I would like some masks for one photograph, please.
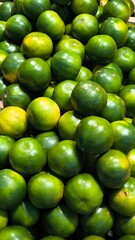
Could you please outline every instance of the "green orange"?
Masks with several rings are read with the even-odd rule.
[[[40,131],[44,131],[53,130],[56,126],[60,117],[60,111],[59,107],[56,102],[55,103],[52,99],[45,97],[38,97],[31,101],[32,102],[28,105],[27,112],[27,117],[31,125],[36,129]]]
[[[47,155],[46,151],[38,140],[34,138],[30,137],[25,137],[16,141],[10,150],[9,155],[9,160],[11,165],[14,170],[24,175],[29,175],[34,174],[42,170],[46,163],[47,159]]]
[[[72,11],[76,14],[75,15],[81,14],[79,13],[88,13],[94,15],[96,14],[98,7],[98,1],[96,0],[87,0],[89,1],[82,0],[78,2],[77,0],[72,0],[71,7]]]
[[[32,203],[36,208],[43,209],[53,208],[54,207],[59,203],[63,196],[64,186],[63,182],[57,177],[51,173],[50,172],[40,171],[40,172],[34,175],[29,179],[27,187],[28,195],[29,198]]]
[[[83,151],[90,154],[98,154],[103,153],[110,149],[112,147],[114,139],[113,130],[111,124],[105,119],[101,117],[97,116],[89,116],[85,117],[81,120],[76,129],[75,137],[75,141],[76,141],[78,147]]]
[[[14,240],[16,238],[18,240],[33,240],[33,237],[30,232],[27,228],[19,225],[9,225],[7,226],[1,230],[0,231],[0,238],[4,240],[9,240],[7,239]]]
[[[0,170],[0,178],[1,182],[0,189],[1,193],[0,198],[0,208],[5,209],[11,209],[15,207],[22,202],[25,197],[26,191],[26,184],[25,180],[22,175],[21,175],[13,170],[8,168],[7,168]]]
[[[9,152],[12,146],[14,145],[15,141],[12,137],[7,136],[3,135],[0,135],[0,169],[2,169],[8,166],[9,166]]]
[[[103,194],[102,190],[100,186],[96,180],[91,174],[87,173],[81,173],[74,176],[68,180],[65,186],[64,197],[65,201],[67,205],[72,211],[77,213],[80,214],[87,214],[92,213],[95,209],[101,205],[103,198]]]

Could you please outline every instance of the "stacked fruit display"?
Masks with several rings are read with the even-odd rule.
[[[83,240],[135,240],[135,235],[135,87],[135,25],[128,20],[134,15],[134,3],[130,0],[113,0],[107,1],[87,0],[22,0],[6,1],[2,0],[0,4],[0,100],[2,104],[0,111],[0,240],[70,240],[74,239]]]

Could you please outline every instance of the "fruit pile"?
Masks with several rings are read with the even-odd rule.
[[[134,4],[132,0],[11,0],[2,0],[0,4],[0,100],[2,104],[0,111],[0,240],[7,240],[112,240],[135,240],[135,235],[135,25],[128,20],[134,15]]]

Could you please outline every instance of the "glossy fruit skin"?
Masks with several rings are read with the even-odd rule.
[[[109,122],[105,119],[98,116],[87,116],[89,117],[84,117],[80,122],[77,127],[75,135],[75,140],[77,144],[77,145],[81,150],[90,154],[96,154],[103,153],[110,149],[113,143],[114,136],[113,135],[113,130]],[[107,134],[107,135],[105,134],[106,132]],[[98,143],[97,141],[98,138]]]
[[[0,44],[0,49],[6,51],[8,53],[16,52],[20,52],[20,46],[18,46],[18,45],[13,43],[10,41],[6,39],[6,40],[1,41]]]
[[[64,34],[65,30],[65,24],[63,20],[61,18],[55,11],[51,10],[47,10],[43,12],[39,15],[39,16],[36,23],[37,27],[37,30],[40,32],[46,33],[53,41],[57,41],[57,40],[61,39]],[[57,27],[58,25],[59,27],[59,28]]]
[[[9,160],[12,167],[15,171],[19,172],[24,175],[31,175],[41,171],[45,165],[47,160],[47,155],[46,151],[42,146],[39,141],[31,137],[24,137],[26,138],[22,138],[15,142],[15,143],[11,149],[9,155]],[[19,157],[18,155],[17,153],[19,153]]]
[[[5,29],[6,25],[6,21],[4,21],[0,20],[0,41],[2,41],[6,39]]]
[[[91,214],[83,215],[80,216],[80,223],[82,227],[87,235],[94,235],[105,236],[112,227],[113,226],[114,218],[112,210],[109,209],[107,205],[103,203],[103,204],[99,207],[93,212]]]
[[[8,38],[10,40],[16,43],[21,43],[21,42],[26,35],[31,32],[32,28],[30,21],[23,15],[21,14],[16,14],[12,16],[7,20],[6,24],[6,28],[5,29],[6,35]]]
[[[59,236],[52,235],[48,235],[44,237],[39,240],[63,240],[65,239]]]
[[[14,16],[14,5],[12,1],[5,1],[7,2],[3,2],[0,6],[0,20],[7,21],[13,14]]]
[[[92,37],[91,37],[85,46],[86,50],[86,54],[87,54],[90,60],[91,61],[96,64],[105,64],[110,61],[111,61],[115,54],[117,49],[117,47],[116,43],[113,38],[107,35],[99,35],[99,34]]]
[[[128,234],[126,235],[125,235],[119,238],[119,240],[134,240],[134,235]]]
[[[77,0],[72,0],[71,4],[71,8],[72,10],[75,14],[76,15],[80,14],[81,13],[88,13],[94,15],[96,14],[98,8],[98,4],[97,0],[87,0],[89,1],[82,0],[78,2]]]
[[[36,20],[40,14],[41,13],[46,10],[50,9],[51,7],[51,5],[50,0],[33,0],[35,1],[28,0],[24,0],[22,3],[22,9],[24,14],[30,19],[36,21]]]
[[[135,38],[135,27],[133,24],[132,26],[128,26],[128,35],[127,39],[125,43],[126,46],[129,47],[134,51],[135,51],[134,36]]]
[[[135,189],[134,187],[135,183],[135,179],[134,177],[130,177],[126,183],[120,188],[118,189],[114,189],[109,192],[108,197],[108,203],[111,208],[117,213],[124,216],[133,216],[135,213]]]
[[[106,239],[102,237],[97,235],[92,235],[88,236],[82,239],[83,240],[104,240]]]
[[[64,198],[67,205],[72,211],[77,213],[80,214],[88,214],[92,212],[98,207],[99,207],[102,202],[103,198],[103,194],[102,190],[97,182],[90,173],[81,173],[69,179],[65,186],[64,194]]]
[[[60,117],[60,110],[58,106],[52,99],[45,97],[38,97],[40,98],[36,98],[29,104],[26,113],[27,111],[27,117],[30,123],[36,130],[43,131],[53,130],[56,126]]]
[[[126,23],[121,19],[120,18],[110,17],[103,21],[100,27],[99,32],[101,34],[106,34],[112,37],[116,42],[118,47],[119,47],[125,44],[127,40],[128,36],[128,27]]]
[[[102,184],[108,188],[112,188],[113,189],[122,187],[124,183],[128,180],[131,174],[131,168],[128,159],[124,153],[118,150],[114,149],[110,149],[105,153],[97,158],[96,167],[97,174]]]
[[[82,62],[80,55],[71,50],[62,50],[58,52],[57,52],[52,56],[51,63],[51,68],[53,76],[56,81],[62,81],[67,79],[74,80],[79,72],[80,68],[81,68]]]
[[[87,81],[83,81],[78,83],[74,88],[72,91],[71,96],[71,103],[74,110],[79,114],[83,116],[96,115],[101,113],[104,108],[106,104],[107,100],[107,95],[105,91],[102,87],[102,86],[95,82],[88,80]],[[96,103],[95,101],[96,98]]]
[[[70,178],[77,174],[82,170],[84,165],[83,156],[81,152],[77,149],[76,143],[72,140],[62,140],[53,147],[52,148],[49,152],[48,155],[48,165],[51,170],[59,176],[66,178]]]
[[[1,184],[0,189],[1,193],[0,200],[0,208],[5,209],[11,209],[19,204],[25,198],[26,190],[26,183],[24,178],[18,173],[11,169],[6,168],[1,170],[0,169],[0,174]]]
[[[18,70],[18,81],[25,87],[30,91],[38,91],[42,90],[48,86],[50,82],[51,78],[51,73],[50,68],[46,61],[40,58],[27,58],[29,59],[25,59],[25,60],[20,66]]]
[[[9,152],[11,148],[15,142],[16,141],[12,138],[8,136],[2,135],[0,135],[0,169],[7,168],[5,167],[9,166]]]
[[[4,228],[5,229],[0,230],[0,238],[4,240],[9,240],[7,239],[14,240],[16,238],[18,240],[25,240],[25,239],[29,240],[33,240],[33,236],[31,234],[28,230],[28,229],[22,226],[16,225],[11,225]]]
[[[116,214],[117,218],[115,218],[113,229],[113,230],[116,235],[116,236],[120,237],[124,235],[131,234],[132,236],[132,234],[134,235],[135,234],[134,225],[135,219],[135,215],[128,217],[130,216],[124,216],[117,214],[117,216]]]
[[[12,84],[9,84],[3,92],[2,97],[3,106],[6,107],[11,105],[20,107],[24,109],[25,111],[27,107],[28,106],[32,99],[31,93],[24,88],[24,87],[20,85],[22,84],[16,83]]]
[[[52,209],[48,209],[48,210],[43,212],[43,225],[49,234],[56,235],[60,237],[67,237],[73,234],[75,231],[78,225],[78,215],[69,208],[68,208],[66,204],[62,203],[61,203],[56,206],[56,207]],[[61,226],[61,228],[58,227]]]
[[[125,103],[122,98],[121,99],[118,95],[110,93],[107,93],[107,103],[105,107],[100,115],[102,117],[106,119],[110,122],[117,121],[115,120],[120,120],[124,119],[124,118],[126,114],[126,107]],[[115,114],[114,116],[114,112],[115,110]]]
[[[134,147],[135,139],[135,128],[132,123],[127,122],[123,120],[119,120],[111,123],[113,129],[114,135],[114,141],[112,147],[112,148],[117,149],[125,153],[127,153]]]
[[[131,167],[131,176],[134,177],[135,177],[135,148],[132,148],[131,151],[130,151],[127,153],[127,157],[130,163]]]
[[[61,180],[51,173],[43,171],[40,171],[40,172],[34,175],[29,179],[27,187],[28,187],[28,195],[30,200],[34,206],[40,209],[46,209],[55,207],[60,201],[61,200],[63,196],[64,186],[63,182]]]
[[[84,13],[77,15],[73,20],[71,26],[71,33],[73,37],[79,40],[83,43],[86,44],[91,37],[98,34],[99,29],[99,25],[98,21],[96,17],[90,14]]]

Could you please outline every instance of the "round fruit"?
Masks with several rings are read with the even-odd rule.
[[[56,145],[51,148],[48,154],[48,162],[49,170],[50,168],[53,172],[62,177],[66,177],[67,178],[72,177],[77,174],[81,171],[84,165],[84,161],[83,161],[81,152],[77,149],[76,143],[72,140],[63,140],[59,142]]]
[[[27,112],[27,117],[31,125],[36,129],[40,131],[46,131],[54,129],[56,126],[60,117],[60,110],[58,106],[52,99],[45,97],[38,97],[31,101],[32,102],[28,105]]]
[[[9,166],[9,152],[13,145],[14,145],[15,141],[14,139],[8,136],[2,135],[0,135],[0,169],[1,169],[5,168]]]
[[[34,175],[29,179],[27,187],[28,193],[29,198],[32,203],[36,208],[43,209],[52,208],[56,206],[59,203],[63,196],[64,186],[63,182],[57,177],[49,172],[41,171],[40,172]]]
[[[11,165],[14,170],[24,175],[34,174],[42,170],[46,163],[47,159],[47,155],[46,151],[38,140],[34,138],[30,137],[25,137],[16,141],[10,150],[9,155],[9,160]]]
[[[105,64],[113,59],[114,56],[117,50],[117,46],[116,43],[112,37],[107,35],[99,34],[90,38],[87,43],[85,47],[86,47],[86,53],[88,56],[91,62],[97,64]]]
[[[131,176],[134,177],[135,177],[135,148],[133,148],[127,153],[127,157],[130,163],[131,167]]]
[[[105,153],[97,158],[96,167],[97,174],[99,178],[99,179],[105,187],[110,188],[119,188],[123,186],[125,182],[129,179],[131,172],[131,168],[130,163],[126,155],[122,152],[118,150],[114,149],[110,149]]]
[[[76,0],[72,0],[71,3],[71,7],[72,11],[76,14],[74,15],[79,15],[81,13],[88,13],[94,15],[96,14],[98,7],[98,1],[96,0],[80,0],[79,2]]]
[[[1,135],[5,135],[9,136],[13,138],[18,138],[22,137],[25,133],[27,129],[27,115],[25,110],[19,107],[15,106],[10,106],[3,108],[0,112],[0,133]]]
[[[0,182],[1,180],[0,190],[1,194],[0,195],[0,208],[3,209],[11,209],[15,207],[22,202],[25,196],[26,192],[26,183],[23,177],[18,173],[11,169],[4,169],[0,170]]]
[[[96,208],[100,206],[102,202],[103,198],[103,193],[101,188],[100,187],[100,186],[92,175],[88,173],[81,173],[69,179],[65,186],[64,194],[64,198],[67,205],[72,211],[77,213],[80,214],[88,214],[94,212]]]
[[[76,129],[75,138],[76,143],[77,145],[81,150],[90,154],[96,154],[103,153],[109,150],[111,147],[113,143],[114,138],[113,134],[113,130],[111,124],[105,119],[101,117],[97,116],[87,116],[89,117],[85,117],[81,120]]]
[[[7,226],[1,230],[0,231],[0,238],[4,240],[9,240],[7,239],[13,240],[17,239],[18,240],[33,240],[33,237],[27,228],[24,227],[19,225],[11,225]]]
[[[78,74],[82,64],[82,61],[80,55],[72,50],[62,50],[57,52],[52,56],[51,63],[51,68],[53,75],[54,79],[57,81],[61,81],[69,79],[70,80],[75,80]]]
[[[38,57],[44,59],[48,59],[50,56],[52,52],[53,48],[53,43],[50,37],[46,34],[41,32],[35,31],[36,32],[32,32],[26,35],[22,41],[21,46],[21,50],[23,53],[25,55],[30,58],[31,57]]]
[[[43,12],[42,12],[39,16],[37,20],[36,26],[37,24],[37,30],[40,32],[46,33],[53,41],[57,41],[57,40],[61,39],[64,34],[65,30],[65,24],[64,22],[58,14],[58,13],[52,10],[47,10]]]
[[[117,216],[114,220],[113,230],[116,235],[116,236],[120,237],[127,234],[135,235],[135,231],[134,227],[135,221],[135,215],[131,216],[124,216],[117,214]]]
[[[43,225],[46,230],[48,233],[49,234],[56,235],[59,237],[67,237],[73,234],[75,231],[78,225],[78,215],[66,206],[65,204],[61,203],[55,207],[51,209],[49,209],[43,212]],[[55,239],[57,240],[57,238]]]
[[[71,96],[71,103],[74,110],[78,113],[84,116],[94,115],[98,114],[103,111],[107,101],[107,95],[105,91],[102,86],[95,82],[88,80],[84,81],[82,81],[77,84],[72,91]]]
[[[108,203],[111,208],[117,213],[123,216],[131,216],[135,215],[135,179],[134,177],[130,177],[127,181],[121,188],[117,189],[111,189],[108,194]]]
[[[41,58],[37,57],[35,58],[29,58],[24,61],[20,66],[18,70],[18,81],[25,87],[30,91],[39,91],[45,89],[49,84],[51,80],[51,73],[50,68],[47,62]]]

